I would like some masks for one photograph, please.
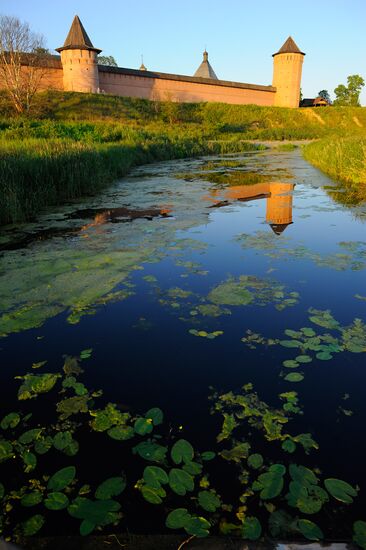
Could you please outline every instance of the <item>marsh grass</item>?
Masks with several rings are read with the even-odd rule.
[[[311,144],[305,149],[306,159],[334,177],[355,182],[365,181],[364,170],[360,155],[365,142],[366,108],[329,108],[317,110],[316,117],[312,109],[290,109],[249,105],[231,105],[216,103],[184,103],[160,102],[98,94],[86,94],[49,91],[39,94],[36,99],[32,118],[13,118],[4,94],[0,94],[0,224],[24,221],[32,218],[46,205],[55,205],[82,195],[95,193],[105,184],[126,174],[133,166],[155,161],[214,153],[230,153],[258,149],[260,145],[250,144],[244,140],[279,140],[327,138],[326,154],[322,160],[323,145]],[[352,131],[354,146],[345,137]],[[291,150],[293,144],[284,144],[281,150]]]

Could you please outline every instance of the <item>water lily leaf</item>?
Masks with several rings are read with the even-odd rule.
[[[278,496],[282,491],[284,483],[283,477],[286,470],[283,465],[276,464],[270,467],[269,471],[260,475],[257,480],[257,481],[253,483],[253,490],[260,491],[260,496],[262,500],[269,500]]]
[[[53,492],[48,494],[46,499],[44,500],[44,504],[47,509],[52,510],[56,510],[54,511],[61,510],[67,508],[69,504],[69,500],[67,496],[63,493],[59,492]]]
[[[199,538],[202,538],[208,536],[210,527],[211,527],[210,523],[206,519],[202,517],[192,517],[187,520],[184,526],[184,528],[188,534],[193,535]]]
[[[335,499],[345,503],[350,504],[353,502],[353,497],[357,497],[357,490],[352,487],[351,485],[344,481],[337,479],[329,478],[324,481],[324,484],[327,490]]]
[[[166,491],[161,487],[153,487],[149,485],[143,485],[141,488],[141,492],[143,496],[146,501],[152,504],[161,504],[162,502],[162,497],[164,498],[166,495]]]
[[[157,462],[163,462],[165,458],[166,454],[168,450],[167,447],[162,446],[156,443],[147,441],[143,441],[134,447],[133,450],[134,454],[138,453],[137,454],[146,460]]]
[[[318,479],[316,475],[310,469],[300,465],[291,464],[289,467],[289,472],[292,479],[300,483],[300,485],[306,486],[311,485],[318,485]]]
[[[302,347],[303,343],[297,340],[282,340],[278,343],[282,346],[288,348],[295,348]]]
[[[54,447],[58,450],[63,450],[71,444],[73,440],[71,432],[60,432],[58,433],[57,433],[53,440]]]
[[[329,310],[317,310],[313,308],[310,308],[309,311],[312,315],[309,317],[310,321],[319,326],[330,329],[336,329],[339,327],[339,323],[334,318],[331,314]]]
[[[84,520],[88,522],[88,525],[84,525],[84,528],[80,527],[80,533],[86,533],[91,524],[95,526],[104,526],[115,522],[119,517],[117,513],[120,509],[120,504],[113,500],[99,500],[95,501],[82,497],[77,497],[68,507],[68,511],[71,516],[75,518]]]
[[[152,419],[148,418],[139,418],[135,421],[134,426],[134,431],[139,435],[143,436],[153,431],[153,424]]]
[[[359,520],[353,523],[353,541],[365,550],[366,548],[366,522]]]
[[[165,484],[169,483],[169,479],[167,474],[162,468],[155,466],[147,466],[144,470],[143,476],[145,483],[151,487],[156,488],[160,488],[161,484]]]
[[[30,444],[39,438],[42,433],[42,429],[38,428],[28,430],[22,434],[21,435],[18,439],[18,442],[22,444],[23,445],[28,445]]]
[[[299,366],[299,362],[298,362],[295,360],[286,360],[282,363],[285,368],[297,368]]]
[[[88,349],[82,350],[80,354],[80,359],[84,360],[90,358],[93,350],[94,349],[90,348]]]
[[[0,424],[1,428],[4,430],[11,428],[14,428],[19,424],[20,420],[20,415],[17,413],[13,412],[5,416],[2,420]]]
[[[47,487],[48,490],[57,492],[61,491],[71,484],[75,477],[76,473],[76,469],[73,465],[59,470],[49,479]]]
[[[218,454],[226,460],[231,461],[238,463],[243,459],[247,458],[250,450],[250,445],[247,441],[236,445],[231,449],[225,449]]]
[[[263,463],[263,458],[261,454],[256,453],[251,455],[250,455],[247,460],[249,466],[255,469],[258,469],[262,467]]]
[[[39,491],[34,491],[32,492],[27,494],[22,497],[20,502],[22,506],[26,507],[30,507],[34,506],[38,504],[43,501],[43,496],[41,492]]]
[[[165,523],[167,528],[174,529],[179,529],[183,528],[191,517],[186,508],[178,508],[169,513],[166,519]]]
[[[211,491],[200,491],[198,494],[198,504],[205,510],[209,512],[216,512],[216,511],[221,505],[221,501],[219,497],[217,496],[215,492]]]
[[[19,378],[24,380],[18,391],[18,400],[24,400],[31,399],[36,397],[40,394],[49,392],[55,385],[57,380],[62,376],[58,374],[47,373],[43,374],[28,374],[24,376]]]
[[[96,490],[95,495],[98,500],[107,500],[111,499],[116,496],[120,495],[124,490],[126,486],[126,480],[122,477],[114,477],[106,480],[100,484]]]
[[[183,465],[183,470],[184,470],[190,474],[193,475],[198,475],[202,473],[203,465],[193,461],[191,462],[189,462]]]
[[[334,357],[328,352],[320,352],[316,354],[316,358],[323,361],[327,361],[332,359]]]
[[[9,459],[13,456],[13,448],[12,444],[8,441],[3,439],[0,439],[0,463],[5,461]]]
[[[129,426],[117,426],[110,428],[107,433],[113,439],[120,441],[131,439],[133,436],[134,438],[134,433],[135,433],[133,428]]]
[[[295,452],[296,448],[296,445],[294,441],[290,439],[286,439],[282,444],[282,449],[289,453],[291,453]]]
[[[201,456],[202,460],[207,461],[213,460],[215,458],[216,454],[216,453],[211,451],[208,451],[201,453]]]
[[[175,464],[180,464],[183,462],[188,463],[192,461],[194,456],[194,450],[191,444],[187,441],[183,439],[179,439],[173,446],[171,450],[171,458]]]
[[[309,433],[305,433],[301,434],[296,435],[298,436],[293,437],[293,441],[296,443],[300,443],[303,447],[306,453],[308,453],[313,449],[319,449],[319,445],[316,442],[312,437],[313,436]]]
[[[298,524],[297,519],[292,518],[286,511],[280,509],[275,511],[271,513],[269,520],[269,526],[270,532],[273,537],[285,537],[292,533],[298,533]]]
[[[310,327],[305,327],[300,329],[303,334],[307,337],[315,337],[316,335],[315,331]]]
[[[316,524],[309,520],[305,519],[301,519],[298,521],[298,525],[299,529],[303,536],[309,540],[313,540],[315,541],[323,539],[324,536],[322,531],[321,530]]]
[[[299,363],[308,363],[312,362],[312,357],[308,355],[300,355],[295,358],[295,360]]]
[[[27,520],[23,523],[22,524],[22,531],[25,537],[26,536],[32,536],[36,534],[43,526],[45,522],[45,517],[39,514],[38,514],[33,516]]]
[[[234,415],[225,413],[223,414],[224,418],[224,419],[221,431],[219,435],[217,437],[217,441],[220,442],[229,437],[235,428],[238,424],[235,419]]]
[[[87,520],[83,520],[80,526],[80,532],[81,536],[86,536],[92,533],[96,527],[97,526],[93,523]]]
[[[177,494],[181,496],[185,495],[187,491],[193,491],[194,487],[194,480],[192,476],[183,470],[178,469],[174,468],[169,471],[169,484],[172,490]]]
[[[35,441],[34,449],[37,454],[41,455],[46,454],[53,445],[53,438],[49,436],[45,436],[47,437],[42,437],[41,439],[37,439],[37,441]]]
[[[252,540],[256,540],[260,537],[262,532],[262,528],[259,520],[255,517],[248,516],[244,518],[241,534],[243,539]]]
[[[163,411],[159,408],[156,407],[154,408],[149,409],[145,415],[146,419],[151,419],[154,426],[155,426],[159,425],[163,423]]]
[[[289,373],[284,379],[287,381],[295,383],[302,381],[304,378],[304,376],[300,373],[295,372],[293,373]]]
[[[37,459],[36,455],[28,451],[26,451],[22,453],[21,457],[24,463],[24,470],[27,474],[28,473],[35,469],[35,468],[37,464]]]

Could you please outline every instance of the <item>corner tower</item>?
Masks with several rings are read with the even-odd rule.
[[[290,107],[296,108],[299,107],[302,66],[305,53],[302,53],[290,35],[277,53],[273,54],[273,86],[277,89],[275,97],[275,106]]]
[[[99,91],[99,76],[97,60],[97,56],[102,50],[95,48],[87,34],[78,16],[75,16],[66,39],[64,45],[56,50],[61,54],[61,60],[63,68],[63,75],[64,91],[90,92],[95,93]]]

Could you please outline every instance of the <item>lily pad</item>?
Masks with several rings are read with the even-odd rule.
[[[49,479],[47,487],[48,490],[57,492],[61,491],[71,484],[75,477],[76,473],[76,469],[73,465],[59,470]]]
[[[96,499],[101,500],[108,500],[112,498],[121,494],[124,490],[126,486],[126,480],[122,477],[114,477],[106,480],[97,487],[95,494]]]
[[[145,416],[147,419],[151,419],[152,422],[154,426],[162,425],[163,421],[163,416],[164,418],[163,411],[159,408],[155,407],[150,409],[146,412]]]
[[[194,450],[191,444],[187,441],[183,439],[179,439],[173,446],[171,450],[171,455],[172,459],[175,464],[180,464],[183,462],[187,463],[192,461],[194,456]]]
[[[165,458],[166,454],[168,450],[167,447],[162,446],[154,442],[147,441],[143,441],[137,445],[133,448],[133,452],[138,454],[146,460],[156,462],[163,462]]]
[[[183,470],[178,469],[174,468],[169,471],[169,484],[172,490],[177,494],[181,496],[185,495],[187,491],[193,491],[194,487],[194,480],[192,476]]]
[[[301,381],[305,378],[304,377],[301,373],[293,372],[295,373],[289,373],[285,378],[286,381],[296,383]]]
[[[208,536],[210,527],[211,527],[210,523],[206,519],[202,517],[192,517],[185,523],[184,528],[189,535],[193,535],[199,538],[202,538]]]
[[[285,368],[297,368],[299,366],[299,362],[296,360],[286,360],[282,363]]]
[[[56,385],[57,380],[62,376],[58,374],[46,373],[44,374],[28,374],[24,376],[19,378],[23,380],[23,382],[18,391],[18,400],[25,400],[35,398],[40,394],[49,392]]]
[[[45,517],[39,514],[38,514],[33,516],[27,520],[23,523],[22,524],[22,531],[25,537],[26,536],[32,536],[36,534],[43,526],[45,522]]]
[[[2,420],[0,424],[0,427],[4,430],[11,428],[14,428],[19,424],[20,420],[20,415],[17,413],[13,412],[5,416]]]
[[[221,505],[221,501],[219,497],[217,496],[215,492],[211,491],[200,491],[198,494],[198,504],[205,510],[209,512],[216,512],[216,511]]]
[[[242,529],[241,533],[243,539],[252,540],[256,540],[260,538],[262,532],[262,528],[259,520],[255,517],[247,516],[249,517],[245,517],[242,525]]]
[[[53,492],[48,494],[46,499],[44,500],[44,504],[47,509],[52,510],[56,510],[54,511],[61,510],[67,508],[69,504],[69,500],[67,496],[63,493],[59,492]]]
[[[299,529],[303,536],[309,540],[313,540],[316,541],[320,540],[324,538],[323,532],[321,530],[316,524],[309,520],[305,519],[301,519],[298,521],[298,525]]]
[[[366,522],[359,520],[360,521],[356,521],[353,525],[353,541],[357,544],[363,549],[366,550]]]
[[[169,483],[169,479],[167,474],[162,468],[155,466],[147,466],[144,470],[143,476],[145,483],[151,487],[156,488],[160,488],[161,484],[165,484]]]
[[[179,529],[183,528],[191,517],[186,508],[179,508],[174,510],[169,513],[166,519],[166,527],[173,529]]]
[[[293,440],[289,439],[286,439],[282,444],[282,449],[289,453],[291,453],[295,452],[296,448],[296,444]]]
[[[350,504],[353,502],[353,497],[357,497],[357,490],[352,487],[351,485],[344,481],[337,479],[329,478],[324,481],[324,484],[327,490],[335,499],[345,503]]]
[[[152,432],[153,430],[153,424],[152,419],[148,418],[138,418],[135,422],[134,427],[134,431],[139,435],[143,436]]]
[[[34,491],[32,492],[27,494],[22,497],[20,502],[22,506],[26,507],[30,507],[34,506],[38,504],[43,501],[43,496],[41,492],[39,491]]]
[[[249,466],[255,469],[258,469],[262,467],[263,463],[263,458],[261,454],[256,453],[251,455],[250,455],[247,460]]]

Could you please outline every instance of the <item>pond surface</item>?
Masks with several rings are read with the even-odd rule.
[[[16,467],[4,458],[0,474],[6,492],[17,490],[21,496],[35,489],[33,481],[71,464],[77,466],[77,480],[64,489],[71,503],[79,494],[91,499],[96,485],[108,477],[127,475],[127,489],[119,499],[124,517],[118,529],[163,532],[166,514],[176,508],[187,508],[194,518],[204,516],[217,532],[218,522],[255,529],[259,520],[264,532],[281,537],[299,537],[309,525],[293,518],[303,518],[320,526],[327,538],[351,538],[353,520],[366,520],[366,447],[364,434],[366,371],[366,239],[365,234],[366,206],[346,207],[339,202],[342,189],[303,160],[299,152],[264,152],[166,162],[139,168],[101,194],[40,215],[37,222],[0,231],[0,360],[1,366],[0,419],[10,412],[33,415],[3,430],[3,441],[10,441],[20,456]],[[158,503],[139,482],[146,466],[154,464],[169,471],[167,458],[153,462],[130,448],[147,439],[168,449],[179,437],[189,441],[195,449],[195,462],[204,465],[203,473],[188,472],[195,480],[195,492],[186,486],[187,495],[166,488]],[[64,356],[74,357],[85,373],[71,372],[85,387],[69,394],[90,397],[85,410],[63,418],[55,414],[55,407],[74,382],[31,393],[31,399],[16,400],[22,376],[63,373]],[[132,423],[153,406],[164,411],[164,424],[152,432],[137,428],[131,441],[117,441],[90,423],[107,403],[115,403]],[[35,451],[36,437],[16,448],[15,440],[27,429],[43,426],[42,439],[51,427],[53,431],[73,433],[81,448],[53,448],[46,454]],[[31,509],[24,506],[9,512],[5,532],[34,514],[48,519],[43,532],[59,533],[58,516],[39,502]],[[308,467],[316,479],[311,483],[289,469],[290,463]],[[62,528],[75,533],[83,516],[67,517]],[[342,479],[354,488],[337,494],[329,479]],[[259,492],[269,482],[274,486],[284,484],[268,496]],[[271,475],[269,466],[282,463],[288,471]],[[208,493],[212,507],[203,505],[196,491]],[[203,450],[219,453],[213,461],[204,461]],[[24,459],[24,452],[36,455],[37,464]],[[81,484],[91,484],[93,491],[80,491]],[[261,454],[264,466],[250,458]],[[214,495],[221,501],[216,507],[211,502]],[[45,498],[45,481],[38,488]],[[92,525],[113,523],[105,519]],[[191,524],[186,533],[197,533]]]

